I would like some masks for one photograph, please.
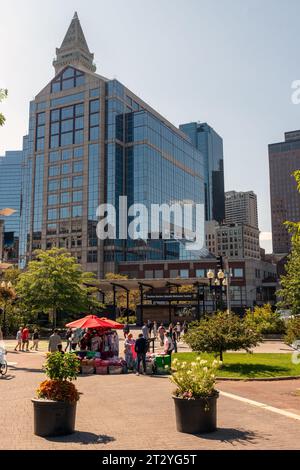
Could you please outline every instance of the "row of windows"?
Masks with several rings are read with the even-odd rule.
[[[83,186],[83,176],[75,176],[71,178],[69,176],[68,178],[56,179],[50,180],[48,183],[48,191],[50,192],[67,189],[74,188],[79,188]]]
[[[48,205],[52,205],[65,204],[73,202],[82,202],[83,198],[83,192],[81,191],[74,191],[73,193],[71,192],[63,192],[59,195],[60,194],[49,194],[48,197]]]
[[[65,149],[61,151],[57,150],[58,151],[53,151],[49,153],[49,162],[51,163],[56,162],[62,160],[68,160],[74,158],[74,159],[83,158],[84,152],[84,150],[82,146],[78,147],[77,147],[69,149]]]
[[[72,217],[81,217],[82,215],[82,206],[78,205],[77,206],[69,207],[70,206],[59,208],[61,209],[48,209],[47,219],[50,220],[55,220],[59,218],[61,219],[70,218],[72,213]]]
[[[189,269],[179,269],[181,270],[176,269],[172,270],[171,268],[170,273],[170,277],[173,278],[178,278],[176,277],[184,278],[188,278],[190,277],[190,273]],[[164,278],[164,271],[162,270],[146,270],[144,274],[144,277],[149,279],[150,278]],[[232,271],[232,277],[237,278],[243,278],[244,276],[244,269],[242,268],[234,268],[230,271]],[[196,269],[196,277],[199,278],[206,278],[208,269],[202,268],[200,269]],[[216,272],[212,269],[214,273],[216,276]]]
[[[49,177],[64,175],[71,173],[72,171],[76,173],[84,171],[83,170],[83,162],[84,161],[81,160],[73,162],[73,166],[71,163],[64,163],[60,165],[54,165],[50,166],[48,171]]]

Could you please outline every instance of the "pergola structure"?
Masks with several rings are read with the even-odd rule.
[[[200,319],[201,309],[201,301],[202,303],[202,311],[205,312],[205,297],[204,292],[205,286],[209,286],[209,280],[205,278],[169,278],[157,279],[118,279],[114,280],[102,279],[96,281],[89,285],[97,288],[102,297],[103,304],[105,301],[105,297],[107,293],[113,292],[113,307],[115,313],[117,306],[117,292],[121,290],[126,292],[126,296],[127,312],[129,309],[129,297],[130,291],[139,290],[140,294],[140,313],[141,323],[143,320],[143,312],[145,304],[145,300],[156,300],[159,302],[167,302],[169,306],[169,319],[171,319],[171,315],[172,301],[184,301],[193,299],[196,303],[197,309],[197,319]],[[179,288],[186,285],[194,287],[194,293],[179,293]],[[170,293],[173,288],[177,289],[177,293]]]

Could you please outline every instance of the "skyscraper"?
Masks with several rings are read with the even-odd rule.
[[[285,254],[289,252],[291,247],[290,242],[291,237],[287,229],[284,225],[285,220],[295,222],[300,220],[300,197],[293,174],[294,171],[300,169],[300,131],[285,132],[285,141],[269,145],[269,161],[271,206],[272,226],[273,250],[274,254]]]
[[[224,175],[223,154],[223,141],[222,139],[213,128],[206,123],[200,123],[192,122],[190,123],[180,125],[179,128],[188,135],[194,146],[200,150],[204,157],[205,198],[205,207],[206,221],[215,220],[220,223],[224,222],[225,214]]]
[[[19,241],[20,229],[20,206],[21,184],[21,173],[22,151],[7,151],[3,157],[0,157],[0,209],[9,208],[16,211],[8,217],[3,217],[3,237],[2,250],[0,253],[0,259],[14,263],[18,262]]]
[[[258,219],[257,202],[257,198],[256,194],[252,191],[242,192],[233,191],[229,191],[225,193],[225,216],[226,224],[242,224],[242,223],[255,228],[258,229]]]
[[[147,208],[152,203],[169,203],[189,200],[195,203],[204,203],[203,155],[190,142],[186,135],[165,119],[117,80],[110,80],[96,73],[93,58],[84,35],[76,12],[54,61],[55,76],[41,91],[30,104],[29,133],[24,142],[21,242],[20,256],[23,266],[37,248],[47,249],[55,246],[67,248],[82,264],[84,269],[95,272],[100,278],[105,272],[114,271],[119,261],[151,259],[177,259],[187,256],[180,243],[174,240],[166,241],[160,239],[151,241],[118,239],[102,241],[97,238],[96,231],[98,220],[96,212],[100,203],[109,203],[119,210],[119,196],[128,196],[128,206],[134,203],[143,203]]]

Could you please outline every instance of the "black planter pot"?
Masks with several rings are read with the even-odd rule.
[[[192,399],[185,399],[173,396],[175,407],[176,422],[177,430],[184,433],[197,434],[213,432],[217,430],[217,400],[219,396],[218,391],[214,395],[206,398]]]
[[[76,403],[68,403],[49,400],[37,399],[32,399],[34,410],[34,434],[43,437],[51,437],[72,434],[75,430]]]

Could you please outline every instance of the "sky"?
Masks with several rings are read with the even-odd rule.
[[[116,78],[147,102],[175,125],[192,121],[208,122],[224,139],[225,189],[242,191],[253,190],[257,194],[262,246],[271,252],[271,232],[268,155],[268,144],[284,140],[284,131],[300,129],[300,105],[292,104],[292,82],[300,79],[300,32],[299,28],[300,4],[298,0],[172,0],[63,0],[40,1],[0,0],[0,41],[1,47],[0,86],[9,89],[9,97],[1,106],[1,111],[6,115],[7,123],[0,131],[0,155],[7,151],[21,148],[23,135],[28,131],[28,103],[54,76],[52,61],[55,56],[55,48],[60,46],[75,11],[77,11],[90,49],[94,53],[98,73],[109,78]]]

